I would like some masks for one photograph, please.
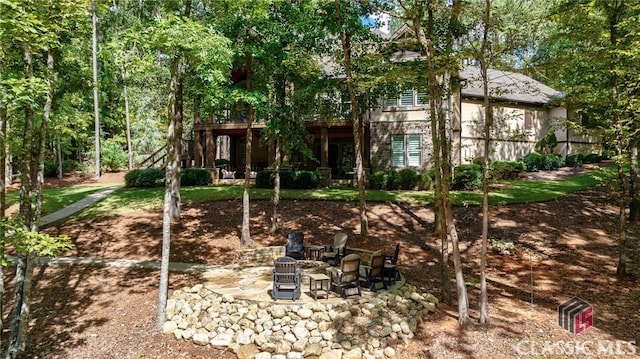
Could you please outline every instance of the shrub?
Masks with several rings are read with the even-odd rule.
[[[584,157],[583,163],[598,163],[602,161],[605,157],[595,153],[590,153],[592,154],[589,154]]]
[[[484,157],[482,156],[478,157],[473,158],[472,163],[473,164],[474,164],[482,166],[484,165]]]
[[[55,177],[57,176],[57,172],[58,166],[57,162],[52,161],[48,160],[44,160],[44,171],[43,175],[48,178]]]
[[[160,187],[164,186],[165,180],[165,171],[157,168],[147,168],[145,169],[135,169],[125,174],[125,183],[126,187],[144,187],[148,188],[153,187]]]
[[[454,168],[454,177],[452,183],[452,189],[457,190],[465,190],[470,191],[479,189],[482,185],[482,178],[483,174],[482,169],[479,165],[471,164],[461,165]]]
[[[543,157],[540,153],[536,152],[533,152],[526,155],[523,160],[525,164],[526,168],[526,171],[531,172],[533,172],[538,171],[542,169],[542,165]]]
[[[417,185],[419,180],[418,174],[415,169],[409,167],[405,167],[398,172],[399,180],[399,185],[401,189],[406,190],[410,190],[414,189]]]
[[[103,142],[100,150],[101,160],[102,164],[110,171],[116,171],[125,166],[128,160],[127,153],[122,147],[120,143],[113,139],[108,139]]]
[[[526,167],[524,163],[519,161],[512,162],[494,161],[490,165],[491,178],[495,180],[510,180],[519,178],[520,173],[524,171]]]
[[[271,171],[260,171],[256,173],[255,186],[258,188],[272,188],[275,186],[274,185],[273,181],[275,177],[275,173]]]
[[[550,154],[546,154],[543,156],[541,169],[548,171],[553,171],[557,170],[564,165],[564,161],[561,155],[553,153]]]
[[[369,188],[376,190],[380,190],[383,189],[385,177],[385,172],[381,170],[378,170],[373,173],[369,178]]]
[[[418,189],[427,191],[432,189],[433,184],[433,180],[432,173],[430,172],[423,172],[423,173],[419,175]]]
[[[288,188],[299,189],[307,189],[318,188],[321,186],[322,180],[320,174],[314,171],[293,171],[293,180]]]
[[[63,174],[64,173],[68,173],[76,171],[81,170],[82,166],[78,161],[67,159],[68,160],[63,160],[62,165]]]
[[[570,167],[581,167],[584,161],[584,155],[579,153],[571,153],[566,156],[565,160],[565,164]]]
[[[385,171],[384,189],[388,190],[398,190],[400,187],[400,177],[399,172],[393,169],[392,169]]]
[[[322,179],[319,173],[312,171],[280,171],[280,188],[303,189],[319,188],[322,183]],[[275,172],[271,171],[261,171],[256,174],[255,186],[258,188],[274,188]]]
[[[182,169],[181,178],[181,186],[203,186],[208,185],[212,183],[211,174],[208,169],[192,168]]]
[[[223,158],[219,158],[214,160],[216,168],[217,167],[221,167],[225,165],[229,165],[231,162],[228,160]]]

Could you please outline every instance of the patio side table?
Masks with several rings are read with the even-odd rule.
[[[308,254],[307,257],[310,259],[318,261],[321,260],[324,250],[324,246],[316,245],[309,245],[304,248],[306,249]]]
[[[316,300],[321,297],[328,299],[329,297],[329,282],[330,278],[324,274],[312,274],[307,275],[309,276],[309,281],[310,291],[313,296]]]

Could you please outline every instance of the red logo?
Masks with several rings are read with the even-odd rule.
[[[565,329],[575,334],[579,334],[593,325],[593,309],[590,304],[575,296],[563,303],[558,308],[558,324]]]

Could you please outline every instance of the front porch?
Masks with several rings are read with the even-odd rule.
[[[196,123],[189,137],[184,141],[183,168],[223,168],[229,171],[235,172],[234,179],[243,179],[245,174],[247,127],[247,122],[233,122],[217,123],[213,120],[205,123]],[[353,168],[355,164],[355,156],[352,124],[348,121],[334,121],[330,124],[320,120],[306,122],[306,129],[309,134],[307,145],[313,154],[313,159],[305,159],[300,152],[296,152],[283,159],[283,163],[287,164],[286,168],[297,170],[324,170],[324,174],[330,174],[329,180],[346,180],[350,181],[353,177]],[[275,159],[275,147],[273,142],[266,143],[262,139],[262,132],[265,127],[264,122],[257,122],[252,125],[251,162],[251,172],[258,172],[273,167]],[[363,153],[364,167],[369,167],[369,147],[368,142],[369,134],[367,129],[363,134],[362,143],[364,143]],[[214,181],[218,180],[223,184],[236,184],[232,181],[222,180],[222,176],[214,174]],[[219,164],[220,159],[226,160],[224,165]]]

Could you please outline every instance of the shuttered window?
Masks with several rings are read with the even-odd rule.
[[[385,98],[383,106],[386,107],[397,107],[398,101],[398,99],[396,98]]]
[[[392,136],[392,167],[405,167],[405,141],[404,136],[400,135]]]
[[[423,105],[428,105],[429,99],[428,101],[428,97],[426,93],[422,93],[418,92],[417,95],[417,104],[418,106]]]
[[[414,167],[420,167],[422,163],[421,156],[422,152],[421,145],[421,134],[411,134],[407,136],[407,151],[408,165]]]
[[[527,130],[532,130],[533,128],[533,116],[532,111],[528,110],[525,110],[524,115],[524,129]]]
[[[402,93],[400,97],[400,106],[413,106],[414,104],[414,102],[413,91],[407,91],[403,93]]]
[[[422,148],[421,144],[422,138],[422,134],[410,134],[406,135],[396,135],[392,137],[392,167],[406,167],[404,166],[418,167],[422,167]]]

